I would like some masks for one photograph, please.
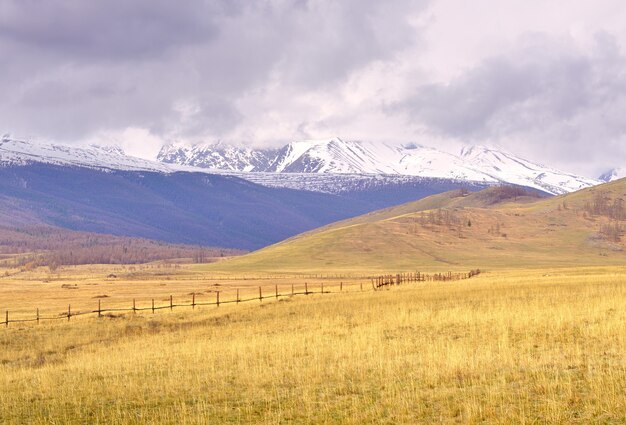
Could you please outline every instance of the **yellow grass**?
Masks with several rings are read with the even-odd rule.
[[[132,308],[134,299],[137,308],[150,308],[153,299],[157,307],[169,305],[171,295],[174,304],[191,304],[195,294],[195,303],[215,303],[219,291],[221,303],[236,300],[239,293],[239,299],[248,299],[259,296],[259,286],[263,296],[286,295],[296,292],[321,292],[322,285],[325,291],[360,291],[361,286],[372,288],[370,279],[353,275],[323,274],[319,273],[310,275],[281,274],[241,275],[207,273],[202,266],[187,264],[173,266],[156,263],[130,266],[103,265],[64,266],[51,273],[47,267],[40,267],[30,271],[8,270],[8,276],[0,275],[0,322],[5,320],[4,314],[8,309],[10,320],[34,319],[38,308],[41,317],[53,317],[66,314],[70,305],[72,314],[97,310],[99,303],[102,309],[118,308]]]
[[[388,290],[309,296],[283,301],[207,308],[99,319],[83,318],[71,323],[13,326],[0,330],[0,423],[77,423],[177,423],[194,424],[221,423],[392,423],[626,423],[626,267],[600,267],[533,271],[497,271],[467,281],[408,285]]]

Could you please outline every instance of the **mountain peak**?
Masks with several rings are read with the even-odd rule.
[[[134,170],[166,172],[181,170],[180,165],[213,172],[229,172],[244,177],[249,173],[263,172],[269,184],[280,185],[277,181],[285,181],[277,174],[309,174],[328,175],[327,179],[333,179],[333,175],[378,177],[385,176],[412,179],[437,179],[453,182],[470,182],[484,185],[509,184],[530,187],[553,194],[561,194],[594,185],[601,181],[581,177],[543,166],[498,149],[478,145],[466,147],[457,155],[417,144],[380,143],[346,140],[336,137],[325,139],[294,141],[279,149],[259,149],[233,146],[219,141],[211,144],[186,145],[178,142],[165,145],[158,154],[158,163],[126,155],[119,146],[98,146],[80,147],[15,140],[5,135],[0,142],[0,165],[22,165],[35,162],[106,169]],[[624,175],[623,171],[613,171],[608,178],[614,179]]]
[[[415,143],[401,144],[343,140],[339,136],[326,139],[310,139],[294,141],[277,150],[258,150],[221,145],[198,145],[187,149],[163,151],[158,158],[164,162],[215,168],[230,171],[251,172],[381,175],[397,175],[477,182],[491,184],[507,183],[531,187],[553,194],[559,194],[598,184],[596,180],[583,178],[534,163],[502,150],[483,145],[465,146],[458,156]]]
[[[604,182],[609,182],[621,179],[622,178],[626,178],[626,168],[622,167],[618,167],[620,168],[614,168],[606,172],[599,176],[599,180],[603,181]]]

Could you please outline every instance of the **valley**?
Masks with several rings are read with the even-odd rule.
[[[194,170],[170,172],[109,169],[37,162],[3,167],[0,255],[0,386],[0,422],[9,424],[86,423],[434,423],[620,423],[626,406],[626,365],[621,354],[626,348],[626,226],[626,179],[553,196],[531,187],[475,183],[396,175],[347,175],[292,173],[249,173],[265,183],[256,184],[234,174],[215,174]],[[317,190],[304,191],[272,186],[267,180],[318,184]],[[397,277],[417,274],[428,279],[407,279],[397,285]]]
[[[586,1],[300,0],[76,1],[0,0],[0,344],[0,425],[539,425],[626,425],[626,26],[626,1]]]

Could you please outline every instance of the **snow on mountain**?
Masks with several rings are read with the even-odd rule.
[[[240,148],[229,148],[222,145],[201,145],[189,147],[164,148],[158,159],[165,162],[201,166],[205,164],[218,169],[243,172],[297,173],[310,174],[398,175],[470,181],[491,184],[506,183],[527,186],[554,194],[566,193],[600,183],[599,181],[573,175],[542,166],[502,151],[480,146],[464,148],[459,156],[421,145],[399,145],[358,141],[345,141],[339,138],[323,140],[309,140],[293,142],[275,152],[275,158],[271,159],[272,151],[257,151]]]
[[[473,146],[462,149],[460,156],[462,160],[473,168],[491,177],[503,182],[535,188],[553,194],[560,194],[575,191],[601,183],[600,181],[570,174],[537,164],[501,150],[497,150],[483,146]]]
[[[58,144],[38,143],[11,139],[4,137],[0,141],[0,166],[19,165],[25,165],[33,163],[45,163],[59,165],[77,166],[109,170],[172,172],[174,168],[169,165],[126,155],[120,147],[106,147],[93,145],[88,147],[67,146]]]
[[[295,142],[291,143],[281,150],[277,158],[267,171],[275,172],[302,173],[366,174],[402,175],[467,180],[494,181],[467,167],[455,156],[438,150],[418,145],[399,146],[383,143],[376,143],[356,141],[344,141],[338,138],[327,140],[312,140]]]
[[[96,146],[80,147],[46,143],[36,143],[3,137],[0,141],[0,165],[23,165],[36,162],[111,170],[144,171],[164,172],[189,171],[232,175],[265,185],[338,193],[354,184],[362,185],[372,181],[379,185],[383,180],[371,180],[371,176],[380,176],[386,182],[404,183],[427,179],[438,179],[470,182],[488,185],[506,183],[530,187],[554,194],[570,192],[600,183],[600,181],[581,177],[542,166],[502,151],[482,146],[464,147],[459,156],[420,145],[398,145],[357,141],[344,141],[338,138],[292,142],[281,149],[256,150],[217,144],[187,147],[182,145],[166,145],[158,155],[160,162],[128,156],[117,146]],[[606,178],[615,179],[624,176],[623,170],[613,170]]]
[[[603,174],[598,179],[604,182],[609,182],[621,179],[622,178],[626,178],[626,168],[622,167],[618,168],[615,168]]]
[[[254,150],[247,148],[230,146],[219,143],[206,145],[197,145],[189,147],[178,144],[170,144],[163,146],[158,155],[156,160],[166,163],[183,165],[206,168],[212,168],[231,171],[242,171],[246,172],[255,171],[265,171],[271,161],[276,157],[277,151],[269,149],[267,150]]]

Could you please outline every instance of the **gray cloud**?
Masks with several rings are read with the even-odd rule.
[[[396,0],[389,2],[370,0],[190,0],[182,2],[163,0],[111,0],[106,2],[73,0],[5,0],[0,3],[0,94],[0,131],[66,142],[93,140],[101,133],[114,141],[116,133],[144,137],[135,143],[158,143],[172,139],[195,141],[222,139],[246,143],[280,143],[295,137],[341,137],[388,141],[438,142],[445,148],[461,143],[494,143],[531,158],[590,175],[606,167],[626,162],[626,73],[626,58],[621,49],[626,39],[617,2],[600,0],[598,5],[575,0],[568,9],[537,17],[546,6],[541,0],[512,1],[491,16],[478,10],[490,2],[477,0],[479,5],[431,0]],[[593,44],[585,46],[589,34],[576,28],[578,20],[585,21],[596,34]]]
[[[0,109],[0,126],[16,133],[57,139],[78,140],[97,131],[140,127],[165,137],[220,137],[244,124],[247,117],[238,109],[237,101],[253,92],[279,85],[284,92],[330,88],[367,64],[388,57],[414,41],[414,33],[407,19],[411,10],[421,8],[425,1],[399,0],[392,5],[354,0],[339,2],[320,0],[261,0],[257,1],[197,0],[182,2],[159,0],[88,2],[77,0],[10,0],[0,5],[0,56],[12,59],[1,72],[0,89],[5,94]]]
[[[164,0],[151,0],[99,2],[86,2],[78,0],[54,0],[48,1],[18,0],[3,1],[0,17],[0,38],[16,43],[20,48],[39,50],[58,55],[72,61],[101,60],[117,60],[121,59],[136,60],[146,57],[160,56],[169,49],[190,43],[202,43],[215,37],[217,30],[216,17],[237,13],[237,3],[224,0],[209,2],[194,0],[186,2],[186,7],[181,7],[175,2]]]
[[[517,151],[523,150],[536,157],[545,157],[549,163],[573,163],[593,173],[596,167],[605,167],[615,161],[623,161],[626,156],[624,137],[626,133],[626,121],[620,118],[626,115],[626,75],[622,71],[626,65],[626,59],[611,36],[599,33],[592,51],[584,53],[569,44],[541,35],[535,34],[524,38],[514,51],[488,58],[448,84],[431,84],[420,86],[408,97],[394,104],[387,110],[391,113],[404,112],[411,121],[419,121],[435,133],[463,140],[469,143],[491,141]]]

